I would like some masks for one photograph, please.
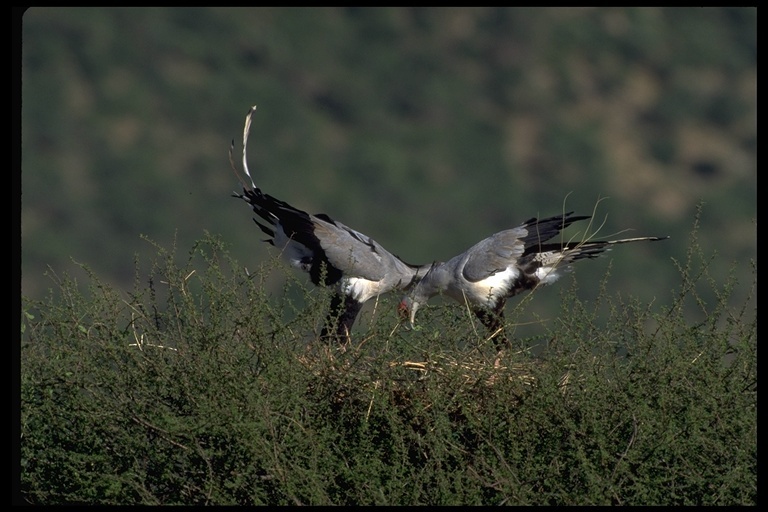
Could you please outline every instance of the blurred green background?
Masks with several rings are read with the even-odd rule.
[[[724,281],[733,270],[741,282],[734,299],[744,298],[751,283],[750,259],[756,259],[756,8],[484,8],[30,8],[22,17],[21,201],[22,295],[38,299],[55,287],[45,271],[83,276],[74,261],[88,265],[107,282],[128,291],[133,287],[136,256],[142,263],[157,251],[139,235],[186,253],[205,231],[221,235],[241,265],[252,268],[275,257],[242,202],[228,196],[240,187],[227,159],[230,140],[240,140],[246,110],[257,103],[249,147],[250,168],[262,190],[310,213],[323,212],[371,236],[411,264],[448,259],[488,235],[528,219],[573,210],[580,214],[594,213],[604,236],[672,235],[666,242],[620,246],[603,259],[577,264],[575,275],[584,298],[598,294],[597,284],[611,264],[610,289],[650,302],[669,303],[680,279],[672,260],[684,261],[698,204],[703,204],[699,240],[705,251],[716,255],[709,270]],[[276,275],[269,285],[279,291],[285,276]],[[557,302],[557,292],[547,291],[540,300]]]

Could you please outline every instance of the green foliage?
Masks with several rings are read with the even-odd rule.
[[[610,294],[607,276],[596,302],[580,300],[574,289],[563,291],[560,320],[542,326],[538,338],[519,340],[521,347],[540,344],[538,356],[525,349],[499,356],[459,305],[447,304],[424,309],[422,329],[408,332],[398,323],[392,298],[383,297],[365,315],[347,347],[328,347],[317,340],[328,302],[328,291],[310,287],[281,265],[262,266],[256,272],[243,272],[218,237],[207,236],[182,257],[159,246],[148,275],[137,269],[133,291],[125,296],[104,284],[86,267],[90,287],[83,293],[72,278],[52,275],[58,290],[45,300],[23,299],[21,343],[21,488],[25,501],[32,504],[213,505],[484,505],[755,505],[757,500],[756,395],[756,322],[752,311],[727,307],[735,282],[713,282],[700,249],[693,243],[686,260],[678,265],[681,283],[671,307]],[[282,293],[268,294],[265,283],[274,270],[288,283]],[[683,311],[690,302],[700,308],[701,321],[691,325]],[[708,305],[699,294],[703,283],[718,300]]]

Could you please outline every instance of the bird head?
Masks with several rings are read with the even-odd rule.
[[[398,313],[401,319],[408,322],[407,329],[415,329],[415,315],[420,306],[420,303],[414,300],[409,294],[403,297],[398,306]]]
[[[420,277],[416,275],[408,288],[408,292],[401,300],[398,306],[398,312],[402,320],[407,321],[409,329],[417,329],[415,325],[415,315],[421,305],[426,304],[431,297],[439,293],[441,289],[439,282],[440,277],[436,275],[443,263],[439,262],[433,262],[432,264],[423,266],[421,270],[425,270],[424,274]]]

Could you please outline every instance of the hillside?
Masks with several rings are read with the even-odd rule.
[[[724,279],[734,267],[744,286],[751,284],[749,262],[756,259],[756,8],[31,8],[21,18],[21,294],[41,298],[52,285],[46,271],[84,276],[75,262],[89,266],[106,281],[129,290],[135,278],[135,260],[145,266],[154,249],[142,236],[185,253],[206,232],[220,235],[242,266],[253,268],[276,256],[263,242],[247,208],[228,196],[239,186],[226,157],[231,139],[239,139],[248,106],[259,105],[251,135],[250,163],[261,188],[306,211],[326,213],[371,236],[408,261],[416,263],[447,259],[488,235],[533,217],[568,210],[594,215],[601,236],[671,235],[669,242],[614,250],[609,259],[583,263],[574,275],[585,300],[597,294],[597,283],[610,267],[610,287],[645,301],[667,302],[677,275],[673,261],[683,261],[697,210],[701,206],[700,245],[713,255],[712,274]],[[558,292],[549,292],[531,307],[550,312]],[[277,293],[284,277],[276,273],[268,285]]]

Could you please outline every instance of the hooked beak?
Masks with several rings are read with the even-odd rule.
[[[415,322],[415,314],[419,307],[418,303],[412,301],[410,298],[407,297],[402,299],[398,306],[398,313],[402,320],[407,321],[406,328],[408,330],[412,330],[416,329]]]

